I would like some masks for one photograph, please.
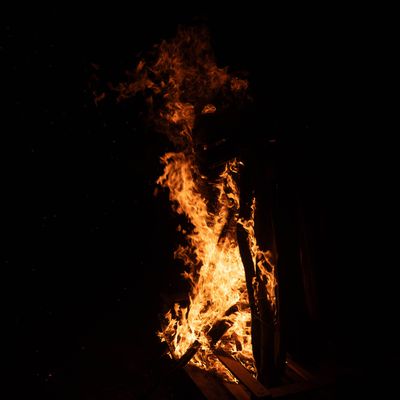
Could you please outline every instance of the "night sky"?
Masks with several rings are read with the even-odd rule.
[[[340,245],[337,235],[345,218],[342,212],[342,163],[337,163],[338,144],[344,137],[333,130],[332,98],[334,31],[326,32],[327,17],[323,12],[317,20],[306,9],[300,18],[295,9],[290,13],[265,13],[260,10],[233,11],[229,14],[206,12],[152,12],[151,7],[142,11],[96,5],[95,9],[88,8],[48,7],[10,11],[2,15],[0,54],[5,71],[2,77],[7,107],[2,109],[1,158],[4,164],[2,226],[5,231],[1,260],[5,286],[11,289],[7,301],[13,340],[14,398],[28,394],[30,398],[51,399],[133,399],[152,383],[156,361],[162,349],[155,335],[161,308],[160,292],[173,290],[181,266],[173,261],[176,218],[170,211],[166,194],[154,197],[155,181],[162,169],[158,159],[171,146],[163,136],[151,130],[145,121],[145,105],[136,99],[120,103],[111,95],[96,106],[92,89],[108,87],[126,79],[125,71],[135,66],[141,53],[164,38],[172,37],[178,25],[203,22],[209,27],[219,65],[247,73],[254,102],[246,136],[234,142],[239,146],[261,140],[283,143],[280,149],[287,170],[300,177],[312,225],[320,234],[315,241],[318,262],[325,265],[317,273],[323,313],[322,324],[328,342],[333,346],[336,329],[333,274],[336,280],[337,257],[334,252]],[[349,345],[343,337],[343,328],[338,341],[350,350],[362,328],[356,329]],[[192,396],[190,386],[182,398]],[[342,319],[352,318],[350,310]],[[356,314],[364,322],[364,315]]]

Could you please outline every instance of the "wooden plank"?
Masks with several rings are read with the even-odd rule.
[[[316,389],[316,386],[309,382],[296,382],[298,383],[294,383],[281,386],[274,387],[269,389],[273,399],[278,398],[285,397],[291,395],[300,393]]]
[[[230,400],[235,399],[223,385],[213,376],[192,365],[188,365],[184,367],[185,371],[193,381],[203,394],[207,400]],[[242,400],[241,398],[235,398],[238,400]]]
[[[270,391],[251,375],[249,371],[237,361],[230,357],[226,355],[219,352],[215,352],[215,353],[219,359],[234,375],[243,385],[245,385],[256,398],[267,398],[271,397]]]
[[[283,398],[291,395],[304,393],[320,389],[325,386],[333,385],[334,381],[332,378],[324,378],[305,380],[298,382],[283,385],[267,389],[258,381],[239,362],[224,354],[219,354],[215,353],[219,359],[235,376],[241,382],[238,384],[225,382],[210,374],[196,367],[188,365],[183,368],[203,394],[209,400],[250,400],[255,398],[260,399],[268,399]],[[299,365],[295,363],[296,367]]]
[[[175,367],[176,369],[181,368],[188,364],[193,357],[197,352],[201,345],[202,344],[196,340],[188,349],[181,358],[176,361],[176,365]],[[171,354],[173,354],[172,351]]]
[[[281,386],[282,385],[289,384],[297,382],[302,382],[305,380],[301,377],[291,369],[286,364],[284,368],[283,372],[280,377]]]
[[[185,371],[208,400],[227,400],[225,399],[234,400],[252,400],[252,394],[241,384],[231,383],[221,380],[214,376],[192,365],[189,365],[184,368]]]
[[[250,249],[248,232],[239,222],[237,225],[237,241],[242,262],[245,271],[246,285],[251,311],[251,329],[253,356],[259,376],[260,383],[264,384],[269,387],[274,385],[278,379],[278,371],[275,358],[278,348],[275,348],[275,343],[278,347],[278,340],[279,334],[278,330],[279,326],[276,322],[274,311],[268,299],[266,285],[261,283],[261,275],[258,267],[255,267]],[[242,210],[251,208],[248,203],[241,206],[241,212],[249,214],[249,210]],[[255,290],[254,281],[258,282],[259,290]]]
[[[252,398],[251,393],[248,391],[246,389],[242,384],[232,383],[222,381],[223,386],[232,394],[235,399],[240,400],[251,400]]]
[[[278,398],[285,397],[290,395],[303,393],[305,392],[309,392],[320,389],[324,387],[329,386],[334,384],[334,379],[328,377],[326,378],[321,378],[317,380],[312,381],[308,381],[298,382],[286,385],[274,387],[269,389],[273,399]]]
[[[304,380],[307,381],[311,381],[315,379],[314,375],[313,375],[308,371],[300,365],[294,361],[288,356],[287,355],[286,363],[287,367],[288,367]]]

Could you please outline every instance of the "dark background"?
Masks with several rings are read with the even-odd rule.
[[[161,311],[160,292],[174,289],[173,278],[181,267],[173,262],[172,252],[175,245],[174,220],[165,196],[154,197],[155,180],[162,170],[158,158],[170,146],[164,138],[147,127],[142,117],[144,105],[134,100],[119,104],[110,96],[96,107],[92,91],[94,85],[125,80],[124,72],[136,64],[138,54],[164,38],[172,37],[178,25],[202,22],[209,26],[218,63],[234,70],[247,71],[254,104],[246,140],[251,152],[253,142],[275,140],[282,165],[299,180],[313,228],[317,258],[317,281],[322,340],[330,349],[340,346],[339,364],[363,376],[367,349],[373,335],[368,331],[370,312],[374,315],[371,324],[379,332],[385,317],[377,318],[371,296],[363,300],[376,276],[362,277],[363,261],[349,262],[346,242],[358,249],[364,254],[368,250],[357,246],[358,219],[364,220],[358,201],[351,199],[349,188],[364,180],[367,173],[349,173],[346,155],[358,161],[357,146],[364,143],[350,135],[345,123],[340,130],[332,128],[342,115],[341,102],[346,95],[336,93],[337,71],[346,59],[336,56],[341,27],[332,23],[326,10],[288,10],[284,12],[253,10],[239,10],[228,13],[155,10],[151,6],[141,11],[98,5],[94,8],[47,7],[8,11],[2,15],[0,52],[5,68],[2,78],[6,102],[1,139],[4,185],[2,217],[3,236],[2,267],[5,288],[11,288],[7,303],[13,340],[14,394],[29,393],[31,398],[79,398],[86,399],[133,398],[154,381],[154,363],[161,350],[154,332],[158,329],[157,313]],[[345,299],[361,279],[360,299],[348,303]],[[383,364],[392,368],[388,354],[375,344],[372,348],[385,355]],[[388,326],[388,343],[394,343],[395,332]]]

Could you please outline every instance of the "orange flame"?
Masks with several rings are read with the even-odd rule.
[[[212,53],[207,31],[203,29],[188,28],[179,30],[176,38],[169,42],[165,41],[156,47],[155,59],[151,64],[141,60],[133,74],[132,81],[119,86],[120,97],[124,98],[140,92],[146,93],[156,127],[165,132],[179,150],[165,154],[161,159],[164,165],[164,173],[157,180],[158,184],[169,189],[169,197],[176,212],[186,216],[192,227],[186,235],[187,245],[178,247],[174,254],[189,268],[182,274],[190,283],[189,305],[185,308],[178,304],[165,315],[166,323],[159,335],[161,339],[168,342],[173,358],[180,358],[196,342],[201,345],[190,362],[205,370],[217,372],[226,379],[234,381],[233,377],[213,354],[213,347],[217,346],[237,359],[255,374],[256,370],[252,352],[251,335],[251,317],[244,270],[236,237],[236,223],[242,224],[249,234],[249,243],[257,275],[262,277],[253,283],[254,291],[261,284],[265,285],[271,305],[275,308],[275,275],[270,253],[261,251],[257,244],[254,232],[255,200],[252,207],[253,216],[248,220],[239,220],[239,191],[237,179],[240,162],[236,159],[229,161],[216,181],[210,181],[200,173],[196,160],[193,132],[198,116],[213,113],[221,106],[216,99],[239,96],[247,89],[247,81],[231,76],[226,69],[217,67]],[[216,344],[210,336],[212,328],[220,321],[226,322],[227,330]],[[205,187],[211,188],[214,198],[205,195]]]

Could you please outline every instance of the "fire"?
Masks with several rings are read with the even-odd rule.
[[[174,256],[183,260],[190,270],[183,275],[191,282],[189,308],[182,308],[177,303],[173,311],[167,314],[168,322],[160,336],[169,342],[175,357],[180,358],[196,340],[202,344],[191,362],[202,368],[222,370],[212,352],[211,340],[208,334],[216,323],[224,321],[231,325],[222,339],[220,346],[230,354],[237,355],[240,360],[254,371],[251,342],[251,318],[247,295],[244,271],[235,236],[235,223],[238,217],[239,193],[234,178],[238,171],[238,162],[234,160],[227,164],[218,181],[214,186],[216,190],[216,203],[215,212],[210,211],[206,198],[202,196],[196,177],[198,173],[196,166],[184,153],[169,153],[162,158],[165,165],[164,174],[156,181],[169,189],[170,199],[176,206],[176,211],[185,214],[194,228],[187,235],[188,245],[179,247]]]
[[[195,346],[195,354],[189,362],[207,371],[214,371],[230,381],[235,380],[214,355],[215,348],[222,350],[235,358],[256,375],[256,370],[251,341],[251,313],[247,291],[245,274],[236,236],[236,225],[241,224],[247,232],[256,276],[252,282],[255,292],[261,284],[265,286],[270,305],[275,310],[275,269],[268,251],[262,251],[257,244],[254,231],[255,200],[252,206],[252,217],[248,220],[239,219],[239,194],[238,179],[241,162],[235,159],[228,161],[217,179],[211,180],[202,174],[197,162],[195,140],[196,122],[201,115],[214,113],[226,105],[226,101],[218,103],[217,98],[242,97],[248,85],[246,81],[230,75],[227,69],[217,67],[206,30],[190,28],[179,30],[177,37],[169,42],[165,41],[156,47],[152,62],[141,61],[134,72],[131,82],[119,85],[118,90],[122,98],[141,92],[146,94],[153,121],[158,129],[167,134],[178,150],[163,155],[161,159],[165,170],[156,183],[169,190],[169,197],[175,212],[186,215],[190,228],[186,234],[186,244],[179,246],[174,255],[183,262],[187,268],[183,274],[190,284],[189,302],[186,308],[177,303],[165,316],[166,322],[159,334],[160,338],[168,343],[172,357],[178,359]]]

